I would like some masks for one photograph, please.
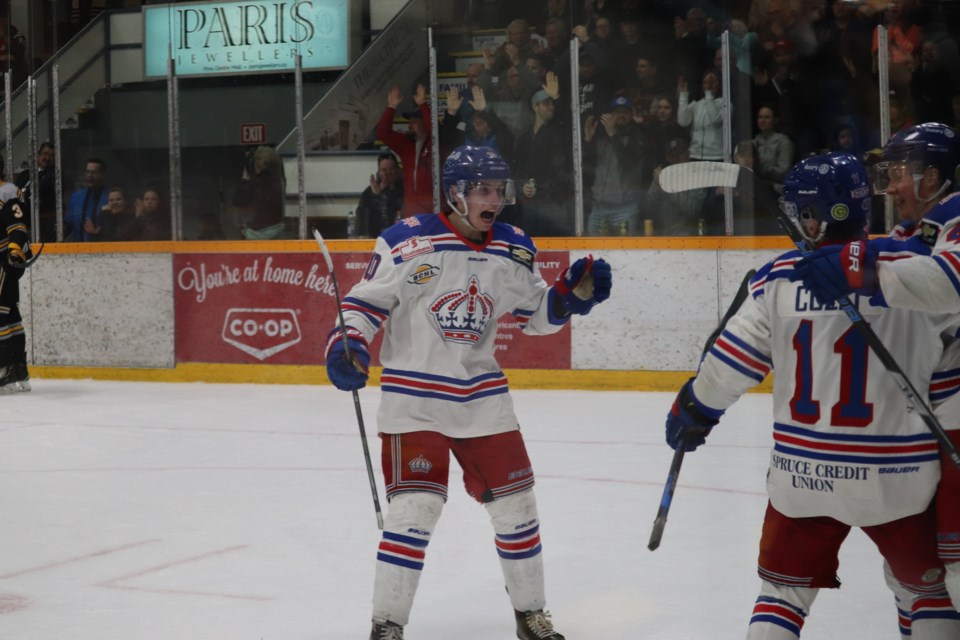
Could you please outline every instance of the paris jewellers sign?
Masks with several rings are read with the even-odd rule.
[[[295,55],[299,53],[305,70],[346,68],[349,64],[350,30],[349,0],[274,0],[270,1],[205,2],[143,6],[145,77],[163,77],[167,76],[167,61],[172,55],[177,76],[196,76],[288,71],[295,67]]]

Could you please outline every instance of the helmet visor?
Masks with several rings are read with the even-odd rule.
[[[891,185],[901,184],[908,179],[913,183],[919,180],[923,173],[924,167],[920,161],[895,160],[877,162],[872,168],[873,173],[872,177],[873,192],[878,195],[886,194]]]
[[[498,207],[516,204],[514,183],[512,179],[506,180],[495,180],[475,181],[467,182],[465,186],[465,195],[473,194],[480,201]]]

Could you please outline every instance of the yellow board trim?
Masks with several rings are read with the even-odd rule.
[[[794,247],[787,237],[773,236],[699,236],[695,237],[564,237],[533,238],[538,250],[760,250],[771,249],[786,250]],[[51,255],[127,253],[167,253],[178,254],[211,253],[292,253],[319,252],[314,240],[267,240],[263,241],[178,241],[86,243],[47,243],[44,247],[44,252]],[[326,240],[327,248],[333,253],[360,252],[372,252],[375,242],[372,238],[350,240]]]
[[[173,368],[162,369],[94,367],[30,366],[31,377],[41,379],[86,379],[116,381],[163,382],[185,383],[189,382],[305,385],[330,384],[324,366],[310,365],[262,365],[195,363],[182,363]],[[505,369],[511,389],[526,389],[614,391],[652,391],[675,392],[694,372]],[[378,386],[382,367],[371,367],[371,385]],[[773,389],[770,377],[752,391],[768,393]]]

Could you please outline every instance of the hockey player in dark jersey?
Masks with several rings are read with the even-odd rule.
[[[25,333],[18,305],[19,297],[19,281],[31,256],[27,223],[29,216],[26,205],[18,197],[18,191],[12,183],[3,183],[0,187],[0,199],[2,203],[0,210],[0,228],[4,229],[0,243],[0,328],[0,393],[30,391],[29,376],[27,366]]]
[[[674,448],[695,449],[739,396],[773,370],[773,445],[766,485],[770,500],[764,520],[758,566],[762,584],[748,628],[747,640],[797,640],[820,588],[838,588],[838,551],[853,526],[860,528],[874,542],[891,569],[888,581],[915,639],[946,640],[960,637],[960,617],[950,604],[944,581],[944,563],[938,556],[933,501],[941,474],[938,443],[838,305],[817,303],[810,292],[790,277],[803,254],[795,250],[779,256],[759,270],[750,283],[751,294],[701,362],[696,378],[684,385],[666,421],[667,442]],[[810,242],[824,246],[864,239],[870,193],[865,167],[849,153],[810,157],[796,164],[784,182],[783,208]],[[929,388],[943,349],[938,333],[958,330],[960,318],[953,314],[887,309],[860,297],[855,303],[916,388]],[[876,244],[878,259],[885,263],[909,254],[917,238],[906,240],[883,238]]]
[[[605,260],[586,257],[576,260],[551,287],[540,277],[535,244],[518,228],[495,221],[504,205],[514,201],[510,168],[493,148],[464,146],[451,153],[443,167],[443,192],[452,211],[408,217],[382,233],[362,281],[343,299],[342,307],[350,352],[357,362],[349,362],[339,328],[330,333],[326,354],[328,377],[342,391],[364,387],[370,358],[367,345],[382,326],[385,332],[380,358],[383,366],[378,426],[382,444],[382,464],[389,507],[377,556],[371,640],[402,640],[425,559],[425,554],[447,497],[451,453],[462,467],[466,491],[488,510],[508,595],[515,611],[518,639],[562,640],[545,609],[543,564],[533,473],[508,390],[507,380],[495,359],[496,319],[509,312],[529,335],[546,335],[559,331],[574,314],[585,315],[610,295],[611,271]]]

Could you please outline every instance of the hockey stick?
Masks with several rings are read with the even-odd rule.
[[[358,391],[353,389],[352,395],[359,428],[365,463],[378,525],[378,529],[383,530],[383,516],[379,501],[377,488],[372,465],[360,403]],[[341,308],[341,301],[338,284],[333,263],[322,236],[317,229],[313,229],[313,234],[321,250],[329,271],[334,288],[335,298],[337,306],[338,322],[341,332],[346,356],[349,361],[353,362],[353,357],[349,348],[346,327]]]
[[[669,469],[660,504],[655,520],[648,545],[648,549],[652,551],[656,550],[660,544],[685,453],[685,446],[680,446],[675,452]],[[756,272],[751,268],[744,277],[731,303],[714,332],[709,336],[702,351],[701,358],[707,353],[722,332],[729,319],[737,312],[749,293],[749,282]]]
[[[44,243],[40,243],[40,248],[37,253],[23,263],[17,264],[13,263],[9,263],[11,267],[23,270],[27,269],[35,263],[42,253],[45,245]]]
[[[806,254],[816,249],[813,243],[805,238],[782,210],[776,200],[767,190],[755,190],[755,174],[750,170],[731,163],[699,162],[691,162],[668,166],[660,173],[660,184],[664,191],[671,193],[692,189],[711,187],[733,187],[752,193],[763,209],[776,215],[780,225],[798,248]],[[960,469],[960,454],[929,406],[904,373],[902,369],[847,295],[838,299],[837,303],[880,361],[882,365],[893,377],[898,386],[938,442],[942,451]]]

